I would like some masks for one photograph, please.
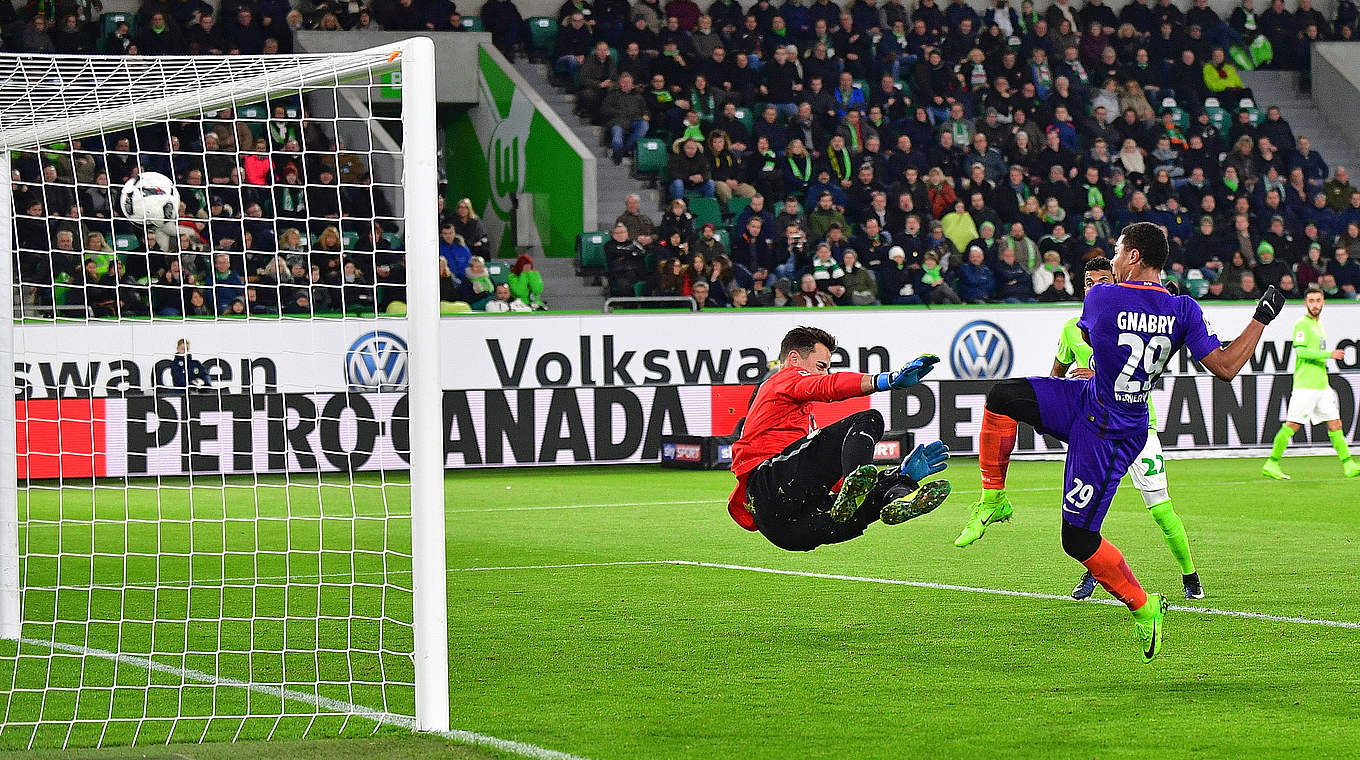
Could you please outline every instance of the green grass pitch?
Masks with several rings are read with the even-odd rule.
[[[1214,756],[1353,755],[1360,736],[1360,629],[1172,610],[1161,659],[1141,665],[1127,612],[1114,606],[872,582],[881,579],[1059,595],[1068,594],[1083,569],[1059,548],[1059,462],[1015,462],[1009,479],[1017,516],[965,551],[951,546],[979,486],[975,460],[959,459],[947,473],[957,490],[939,511],[901,526],[873,525],[861,539],[803,554],[786,553],[734,525],[723,506],[733,481],[729,473],[663,471],[654,466],[462,471],[447,478],[452,726],[589,758],[1209,757]],[[57,494],[34,491],[27,500],[30,585],[59,572],[68,588],[117,570],[129,585],[162,585],[115,595],[73,593],[29,596],[24,635],[95,648],[150,654],[153,662],[294,689],[393,712],[409,711],[409,687],[383,686],[381,674],[410,679],[397,652],[409,645],[405,516],[382,519],[380,482],[353,491],[332,486],[273,488],[257,501],[246,491],[168,489],[61,493],[68,519],[83,502],[96,518],[90,529],[51,525]],[[1351,582],[1360,532],[1360,482],[1341,480],[1335,457],[1286,458],[1290,483],[1260,479],[1258,459],[1169,461],[1171,489],[1209,596],[1198,603],[1181,600],[1179,572],[1133,487],[1122,488],[1104,528],[1149,590],[1162,590],[1183,606],[1360,625],[1360,594]],[[385,727],[375,739],[370,721],[310,720],[307,706],[224,685],[179,689],[179,676],[27,646],[0,651],[0,698],[7,722],[38,722],[0,729],[0,748],[105,744],[83,758],[121,757],[116,747],[173,742],[313,738],[313,742],[175,747],[186,757],[266,756],[501,757],[495,751],[459,748]],[[252,572],[288,580],[251,590],[229,580]],[[661,561],[731,565],[845,577],[811,577]],[[353,655],[325,652],[347,636],[366,651]],[[352,611],[362,618],[344,632],[327,621]],[[83,561],[54,563],[41,555],[56,548]],[[405,486],[388,483],[391,503],[406,504]],[[78,623],[154,617],[162,623]]]

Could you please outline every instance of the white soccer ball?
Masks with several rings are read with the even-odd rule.
[[[119,206],[124,216],[134,222],[157,228],[177,221],[180,198],[173,181],[165,175],[155,172],[143,172],[123,186],[120,196]]]

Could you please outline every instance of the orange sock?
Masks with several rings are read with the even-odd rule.
[[[984,489],[997,490],[1005,488],[1006,475],[1011,455],[1015,444],[1018,425],[1016,421],[1006,416],[984,409],[979,445],[979,461]]]
[[[1102,537],[1100,546],[1094,554],[1082,563],[1090,570],[1095,579],[1110,593],[1128,606],[1130,610],[1137,610],[1147,603],[1148,597],[1129,567],[1119,549]]]

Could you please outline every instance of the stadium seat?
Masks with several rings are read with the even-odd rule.
[[[558,31],[558,25],[554,17],[536,16],[528,19],[530,34],[530,47],[535,53],[547,56],[553,50]]]
[[[635,165],[636,172],[640,174],[657,174],[664,170],[667,164],[667,152],[666,145],[662,140],[651,138],[646,138],[637,142],[637,157]]]
[[[751,198],[745,198],[734,195],[728,202],[728,218],[734,218],[742,213],[751,203]]]
[[[498,262],[487,262],[486,268],[493,285],[496,285],[508,283],[509,267],[502,263]]]
[[[342,231],[342,248],[345,250],[354,250],[358,244],[359,238],[358,233],[351,230]]]
[[[1161,112],[1170,111],[1173,115],[1174,122],[1177,127],[1183,130],[1189,127],[1189,117],[1185,110],[1180,107],[1175,99],[1171,97],[1162,98],[1160,105]]]
[[[1227,131],[1231,125],[1232,118],[1225,109],[1221,107],[1220,103],[1217,98],[1211,97],[1205,100],[1205,109],[1210,118],[1211,124],[1219,130],[1220,134],[1226,142]]]
[[[384,232],[381,237],[391,248],[393,250],[403,250],[403,245],[401,237],[397,232]]]
[[[606,265],[604,250],[606,235],[602,232],[580,233],[577,237],[577,271],[579,275],[598,275],[605,273]]]
[[[477,32],[481,32],[484,28],[481,19],[475,16],[467,16],[462,19],[462,28],[468,31]]]
[[[98,41],[98,52],[104,52],[104,41],[113,34],[118,24],[126,22],[129,26],[129,37],[135,38],[137,32],[136,19],[132,13],[110,11],[102,14],[102,33]]]
[[[731,251],[731,240],[729,232],[726,228],[719,228],[715,230],[715,237],[723,246],[724,248],[730,255]]]
[[[735,109],[734,116],[745,128],[749,134],[752,130],[754,117],[751,109],[742,107]]]
[[[721,208],[716,198],[710,198],[700,196],[686,198],[691,213],[694,217],[694,225],[697,231],[705,224],[710,223],[717,227],[721,226],[723,222]]]
[[[114,248],[118,251],[136,251],[141,249],[141,242],[135,235],[127,234],[118,234],[114,236]]]

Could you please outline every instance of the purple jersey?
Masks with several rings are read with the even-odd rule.
[[[1084,393],[1087,418],[1103,429],[1113,431],[1145,430],[1148,422],[1147,398],[1169,360],[1185,345],[1197,361],[1220,347],[1220,342],[1206,321],[1199,304],[1188,296],[1173,296],[1158,284],[1127,282],[1114,285],[1097,285],[1087,293],[1078,326],[1087,332],[1093,353],[1092,366],[1094,373]]]

